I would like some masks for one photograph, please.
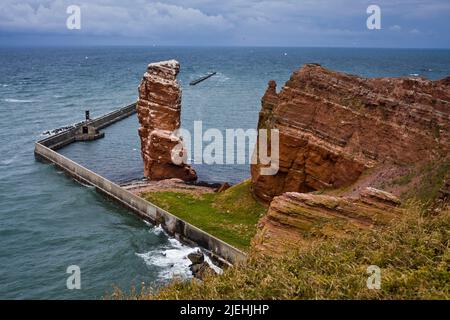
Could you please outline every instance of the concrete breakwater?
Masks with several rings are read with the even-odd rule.
[[[213,72],[211,73],[210,73],[200,78],[190,82],[189,84],[192,86],[196,85],[201,82],[202,82],[211,77],[217,74],[215,73],[217,72]]]
[[[97,191],[103,194],[127,208],[142,218],[156,225],[161,225],[164,230],[170,235],[187,244],[201,247],[204,250],[213,258],[224,264],[234,264],[246,259],[245,253],[217,238],[194,226],[125,189],[94,172],[54,151],[76,141],[75,137],[76,133],[76,129],[72,129],[38,141],[35,145],[35,155],[37,159],[43,160],[54,164],[59,168],[81,183],[95,187]],[[99,129],[107,127],[107,126],[135,113],[136,104],[133,104],[91,121],[90,124]]]
[[[116,110],[97,118],[90,121],[88,124],[98,130],[102,129],[112,124],[130,116],[136,112],[136,103],[133,103],[117,110]],[[69,129],[60,133],[51,136],[47,138],[41,140],[37,142],[42,145],[48,147],[53,150],[57,150],[67,145],[76,141],[76,132],[83,126],[83,122],[81,122]]]

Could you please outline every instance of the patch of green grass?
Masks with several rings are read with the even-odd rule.
[[[203,282],[174,280],[171,284],[156,291],[145,289],[137,293],[125,294],[118,290],[109,298],[122,299],[344,299],[450,299],[450,274],[449,270],[450,260],[449,240],[450,234],[450,209],[434,216],[424,215],[422,207],[416,206],[408,209],[403,218],[391,225],[382,229],[372,229],[364,233],[354,233],[351,237],[343,239],[325,239],[309,249],[276,258],[253,256],[244,264],[227,269],[222,276],[208,275]],[[368,289],[366,284],[368,278],[367,269],[368,265],[377,265],[381,270],[381,290]]]
[[[419,184],[411,190],[402,195],[402,199],[415,199],[423,203],[430,203],[435,200],[438,195],[440,188],[443,186],[446,175],[450,169],[450,163],[448,159],[443,161],[435,161],[428,164],[421,170],[421,174]]]
[[[154,192],[141,194],[145,199],[164,209],[199,228],[236,247],[244,250],[249,247],[251,239],[256,232],[256,225],[260,217],[266,212],[267,208],[254,199],[250,190],[250,181],[247,180],[230,188],[222,193],[211,193],[198,196],[187,193],[177,192]]]
[[[405,175],[402,176],[393,180],[392,183],[394,185],[403,186],[408,184],[411,182],[415,175],[415,172],[411,170],[410,172]]]

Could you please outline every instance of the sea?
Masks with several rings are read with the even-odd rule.
[[[279,91],[292,73],[306,63],[316,62],[327,68],[368,77],[392,77],[418,75],[435,80],[450,75],[450,50],[417,49],[212,47],[83,47],[8,48],[2,47],[0,53],[0,299],[102,299],[118,288],[126,291],[143,286],[156,289],[175,278],[187,279],[191,277],[187,254],[196,249],[185,245],[170,237],[159,227],[150,225],[110,201],[91,188],[78,184],[51,165],[37,161],[33,155],[34,143],[45,136],[43,132],[82,121],[86,110],[90,110],[91,116],[96,117],[136,101],[137,89],[148,63],[175,58],[182,65],[178,78],[183,90],[182,105],[182,127],[192,131],[194,121],[202,121],[203,129],[249,129],[256,128],[261,99],[269,80],[275,79]],[[105,129],[106,138],[92,142],[77,142],[59,151],[66,156],[118,183],[141,179],[143,175],[137,116],[132,116]],[[195,168],[201,181],[236,183],[249,177],[249,164],[219,165],[196,164]],[[72,274],[66,272],[74,265],[80,269],[80,289],[69,289],[66,282]],[[189,86],[189,82],[212,71],[218,74],[195,86]]]

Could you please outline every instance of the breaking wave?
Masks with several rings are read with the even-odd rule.
[[[147,265],[158,267],[158,278],[165,280],[168,280],[177,277],[184,279],[192,277],[192,274],[189,267],[191,263],[187,256],[190,253],[196,249],[185,246],[175,239],[169,239],[169,245],[165,248],[157,248],[145,253],[135,253],[138,257],[142,258]]]
[[[200,250],[198,247],[190,247],[173,238],[168,238],[168,243],[145,253],[135,253],[138,257],[142,258],[147,265],[158,267],[158,278],[162,280],[169,280],[175,277],[183,279],[187,279],[192,277],[192,273],[189,268],[191,262],[187,257],[189,253]],[[144,221],[150,227],[150,231],[156,235],[165,234],[165,232],[161,226],[154,226],[148,222]],[[205,260],[214,271],[221,274],[223,270],[213,264],[209,257],[205,256]]]
[[[3,100],[6,102],[15,103],[27,103],[36,102],[36,100],[20,99],[12,99],[8,98]]]

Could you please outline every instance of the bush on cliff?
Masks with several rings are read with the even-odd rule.
[[[222,276],[210,275],[201,283],[194,281],[182,282],[177,280],[156,292],[146,291],[125,296],[119,290],[113,294],[113,298],[142,299],[450,299],[450,255],[449,246],[450,224],[450,209],[434,216],[425,215],[419,206],[409,209],[403,218],[385,229],[374,229],[366,233],[355,233],[351,238],[338,240],[325,239],[312,248],[302,252],[277,258],[259,257],[253,256],[243,265],[226,270]],[[368,265],[376,265],[381,268],[381,290],[367,289],[367,269]]]

